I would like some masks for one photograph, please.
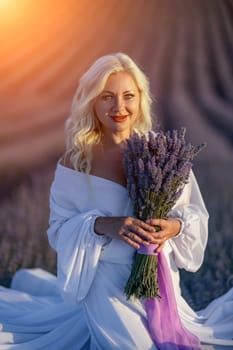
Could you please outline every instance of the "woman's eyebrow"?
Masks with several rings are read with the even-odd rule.
[[[102,94],[105,93],[107,93],[114,94],[114,92],[108,90],[104,90],[103,89]]]
[[[122,93],[134,93],[136,91],[132,90],[127,90]]]
[[[102,94],[105,93],[116,94],[112,91],[108,90],[104,90],[103,89]],[[122,92],[124,93],[122,94],[129,93],[134,93],[134,90],[127,90]]]

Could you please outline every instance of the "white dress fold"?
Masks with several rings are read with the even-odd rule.
[[[146,314],[143,302],[126,300],[124,293],[124,287],[129,276],[135,250],[124,242],[95,234],[93,227],[96,216],[125,216],[132,215],[132,204],[125,187],[103,178],[78,172],[58,164],[51,189],[50,202],[50,219],[48,233],[49,244],[57,251],[58,265],[57,278],[42,269],[19,270],[15,275],[10,289],[0,287],[0,350],[18,349],[25,350],[53,349],[58,350],[109,350],[113,349],[126,350],[156,350],[148,332]],[[179,280],[179,267],[194,272],[202,265],[207,239],[208,215],[193,173],[191,173],[190,180],[170,214],[181,219],[184,223],[182,231],[178,236],[166,242],[164,250],[170,269],[180,316],[186,327],[200,338],[203,343],[216,345],[208,345],[208,349],[233,349],[233,289],[211,303],[206,309],[196,313],[188,305],[181,295]]]

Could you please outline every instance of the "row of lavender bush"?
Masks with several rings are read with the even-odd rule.
[[[54,273],[56,272],[56,258],[55,254],[48,244],[46,232],[48,226],[49,210],[49,194],[53,169],[47,169],[44,171],[40,171],[31,175],[0,202],[0,220],[1,224],[0,229],[0,283],[8,287],[12,276],[16,270],[22,267],[40,267]]]
[[[56,255],[48,244],[46,232],[48,226],[49,208],[49,194],[50,186],[53,176],[54,167],[35,173],[19,186],[9,195],[0,201],[0,284],[8,286],[13,275],[16,270],[22,267],[40,267],[56,274]],[[183,294],[192,307],[197,310],[205,306],[214,298],[220,295],[229,289],[233,284],[233,264],[232,260],[233,252],[233,237],[232,233],[233,207],[232,196],[228,190],[219,192],[213,191],[211,187],[202,186],[206,189],[204,196],[210,215],[210,230],[208,243],[204,262],[200,270],[194,274],[181,271],[181,283]]]

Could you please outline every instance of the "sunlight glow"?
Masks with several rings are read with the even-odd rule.
[[[35,42],[34,38],[36,38],[49,35],[50,28],[49,25],[50,21],[53,21],[53,12],[51,11],[51,7],[55,2],[52,0],[47,1],[43,0],[38,1],[30,0],[0,0],[0,40],[1,44],[0,48],[0,52],[4,52],[4,56],[10,54],[16,50],[17,51],[26,47],[28,48],[34,44]],[[58,24],[58,20],[54,22],[52,28]],[[50,16],[46,16],[48,12]]]
[[[24,6],[23,7],[21,2],[17,0],[0,0],[0,12],[1,20],[6,16],[14,16],[18,13],[22,11]]]
[[[5,7],[9,7],[7,6],[11,5],[12,1],[10,0],[0,0],[0,7],[1,9]]]

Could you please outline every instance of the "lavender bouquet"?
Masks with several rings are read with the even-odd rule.
[[[172,208],[181,194],[185,185],[188,181],[193,159],[206,144],[195,146],[185,142],[185,128],[181,128],[180,132],[176,130],[155,133],[150,131],[147,135],[141,136],[135,133],[130,139],[128,139],[123,161],[127,180],[127,189],[133,203],[135,216],[144,221],[151,218],[166,218],[169,212]],[[136,253],[132,267],[130,276],[125,287],[125,293],[128,299],[132,296],[138,298],[151,298],[160,296],[157,275],[157,255],[147,255],[140,253],[140,249]],[[158,232],[160,227],[155,227]]]

